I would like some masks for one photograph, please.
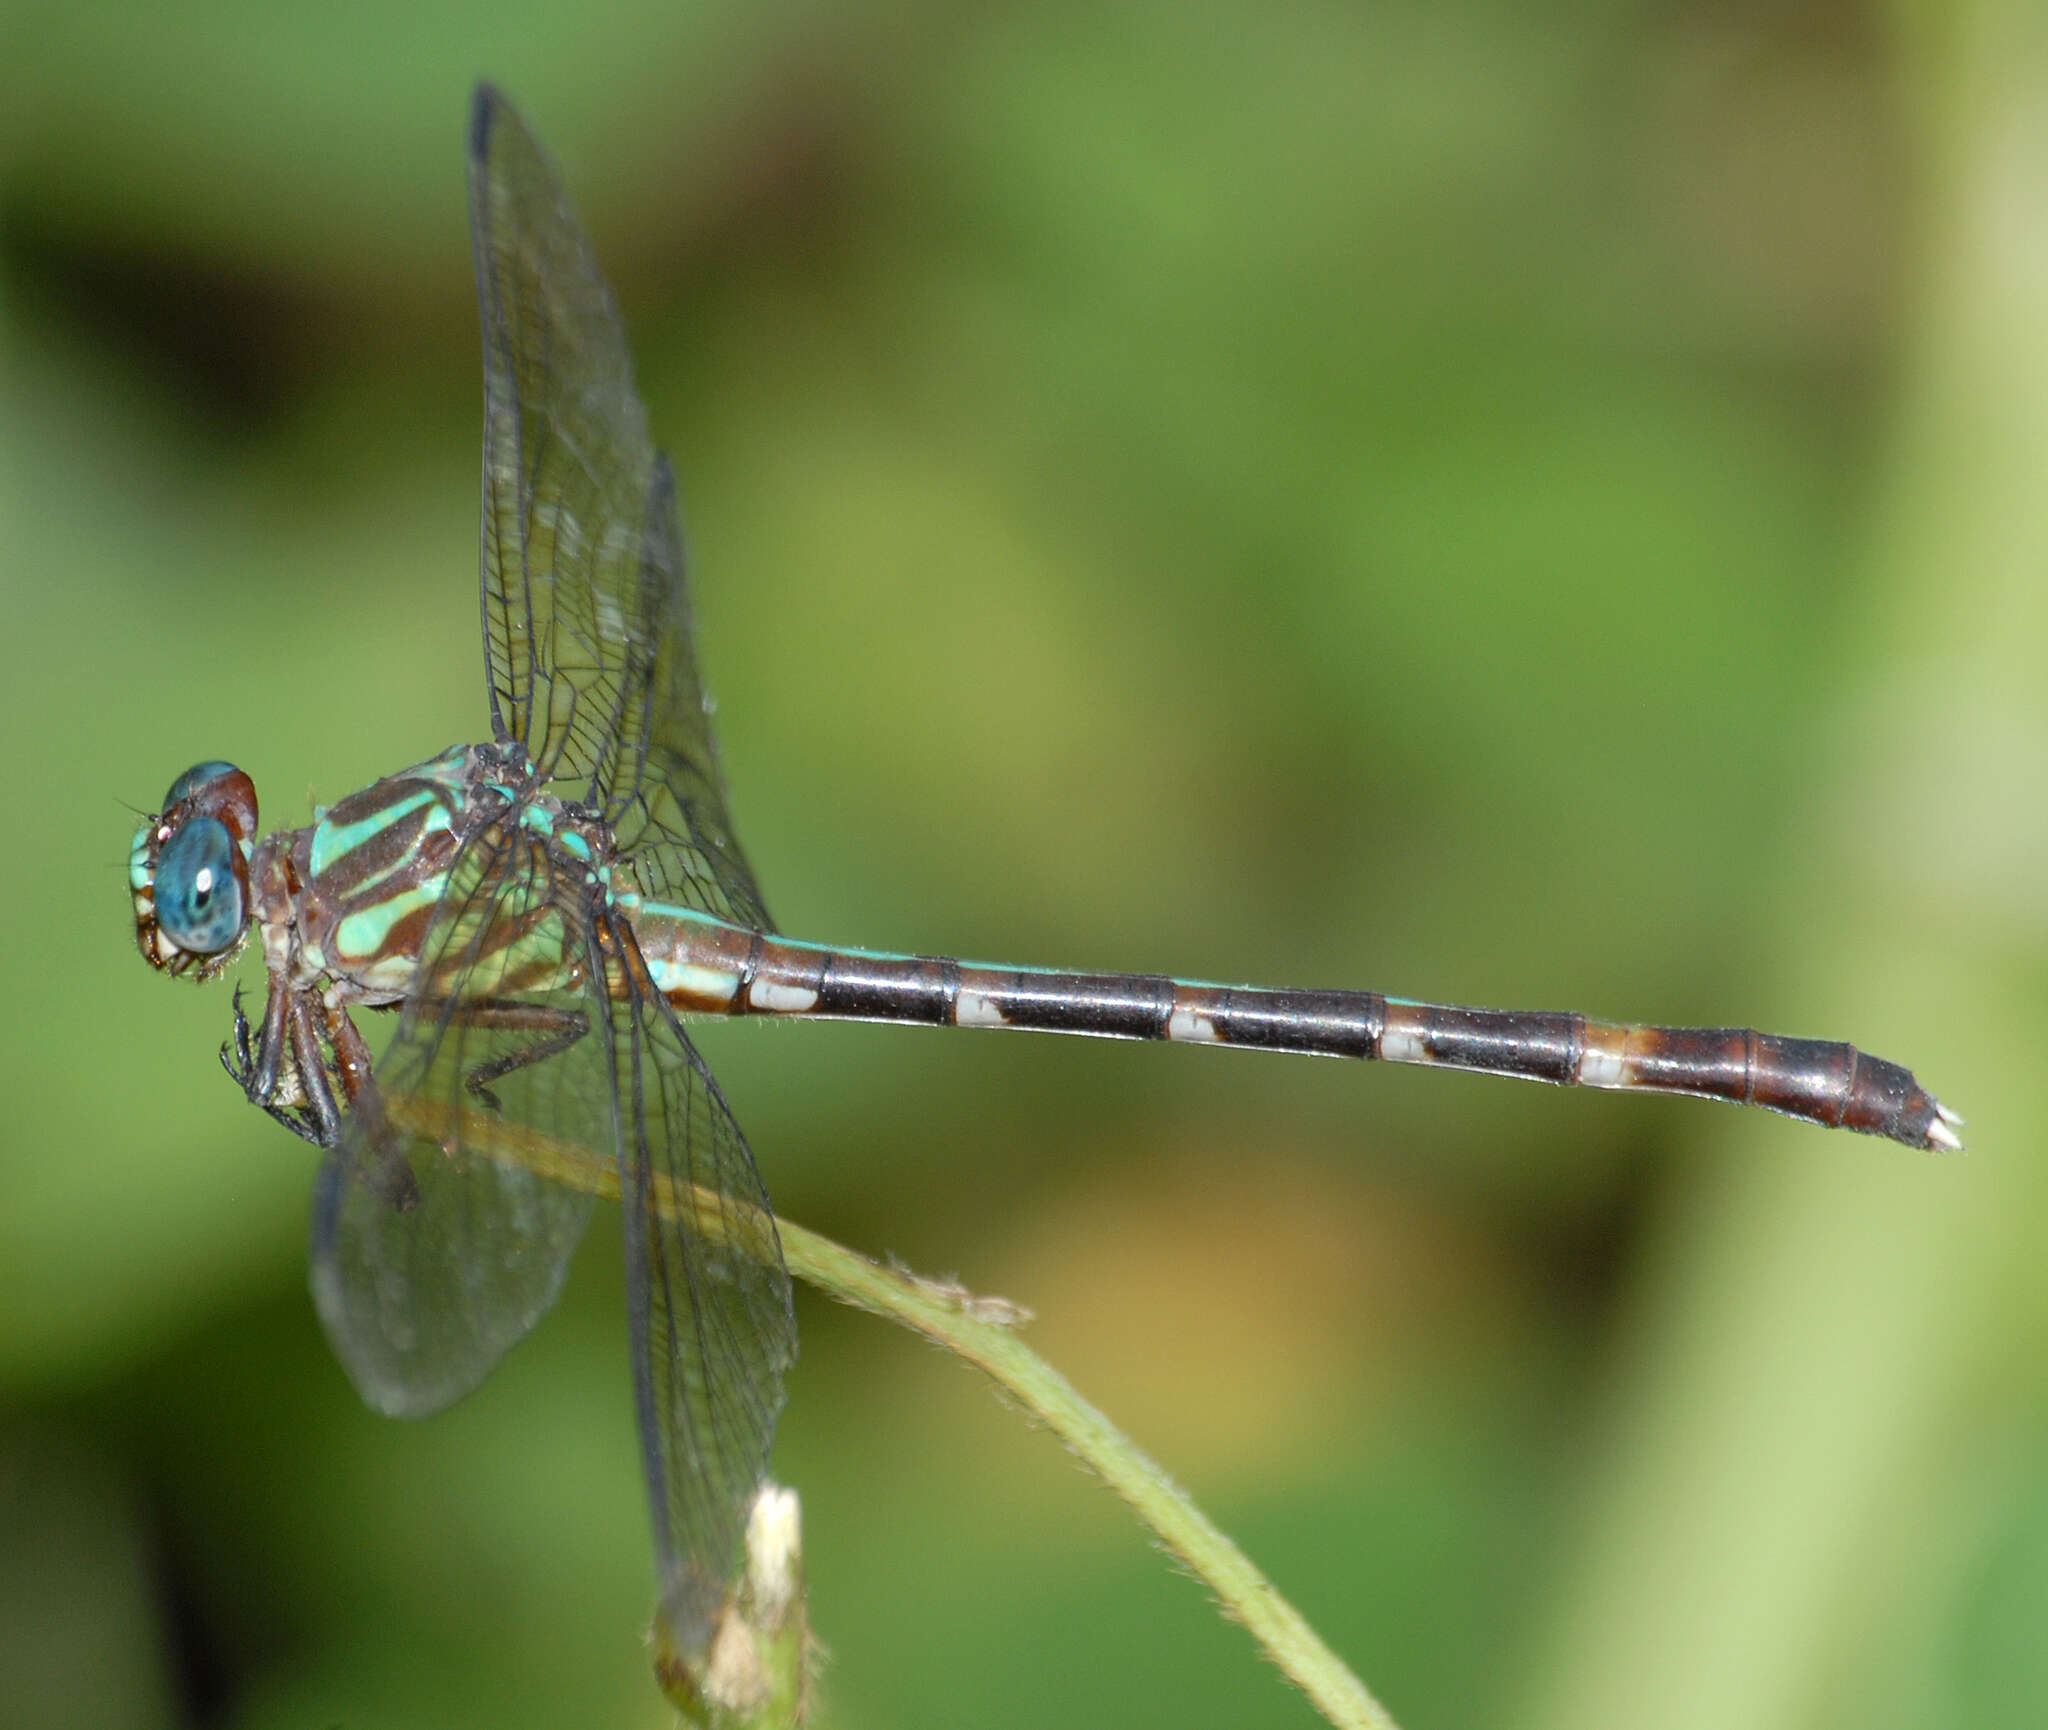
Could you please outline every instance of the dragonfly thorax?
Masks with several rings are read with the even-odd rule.
[[[565,904],[610,899],[615,866],[611,833],[600,818],[541,791],[545,784],[516,745],[457,746],[319,810],[309,827],[266,839],[256,850],[252,866],[255,913],[272,967],[300,986],[317,986],[335,1003],[383,1004],[401,1001],[413,987],[437,912],[466,905],[471,875],[492,868],[502,888],[476,911],[487,928],[461,935],[456,952],[502,956],[501,990],[547,988],[575,973],[581,958],[564,954]]]

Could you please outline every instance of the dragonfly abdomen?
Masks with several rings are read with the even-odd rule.
[[[1380,1060],[1602,1089],[1683,1094],[1762,1107],[1817,1124],[1880,1135],[1917,1147],[1954,1150],[1956,1121],[1903,1068],[1844,1043],[1770,1036],[1745,1028],[1668,1028],[1603,1022],[1575,1013],[1475,1009],[1390,998],[1380,993],[1231,986],[1157,976],[1041,970],[822,947],[747,931],[698,914],[647,905],[632,911],[653,976],[677,1009],[726,1014],[765,1014],[1052,1032]]]
[[[1955,1151],[1962,1145],[1952,1129],[1961,1120],[1938,1104],[1905,1068],[1844,1043],[1765,1034],[1749,1028],[1695,1029],[1634,1026],[1582,1021],[1587,1044],[1575,1079],[1584,1086],[1690,1094],[1767,1108],[1805,1121],[1879,1135],[1919,1147]]]

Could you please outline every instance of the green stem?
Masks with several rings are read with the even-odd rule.
[[[1272,1661],[1303,1690],[1328,1721],[1349,1730],[1397,1730],[1391,1716],[1254,1565],[1160,1468],[1021,1340],[1013,1328],[1022,1315],[1013,1307],[873,1261],[785,1220],[778,1223],[789,1271],[832,1297],[895,1320],[972,1362],[1036,1416],[1119,1495],[1180,1561],[1211,1588],[1226,1613],[1246,1627]]]
[[[979,1367],[1049,1428],[1124,1500],[1166,1548],[1214,1592],[1224,1612],[1247,1628],[1272,1662],[1304,1691],[1322,1715],[1343,1730],[1398,1730],[1394,1720],[1270,1582],[1159,1467],[1021,1341],[1015,1329],[1026,1315],[1016,1306],[880,1264],[784,1219],[777,1226],[789,1271],[831,1297],[901,1323]],[[465,1111],[452,1124],[439,1106],[412,1097],[385,1101],[391,1119],[433,1145],[486,1149],[550,1179],[613,1200],[619,1195],[616,1169],[587,1150],[485,1114]],[[731,1231],[736,1209],[733,1200],[654,1179],[652,1201],[658,1213],[690,1217],[693,1228],[715,1239]]]

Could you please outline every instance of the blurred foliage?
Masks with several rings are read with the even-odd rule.
[[[1031,1305],[1040,1348],[1186,1482],[1413,1730],[1499,1725],[2020,1726],[2048,1721],[2048,1352],[2040,1039],[2048,1032],[2048,536],[2039,477],[2048,458],[2048,37],[2035,10],[1684,5],[1098,6],[74,7],[14,4],[0,74],[0,719],[30,801],[1,865],[7,1125],[0,1135],[0,1719],[31,1727],[661,1724],[640,1640],[650,1592],[611,1239],[596,1229],[559,1312],[463,1407],[413,1427],[359,1409],[303,1295],[305,1156],[214,1073],[227,995],[165,987],[134,959],[121,873],[131,821],[187,763],[224,754],[251,770],[273,824],[482,729],[474,605],[477,353],[462,200],[461,115],[474,76],[501,80],[553,146],[628,315],[656,428],[682,476],[702,645],[744,837],[780,922],[819,940],[1811,1031],[1897,1056],[1972,1115],[1973,1158],[1947,1164],[1737,1113],[1357,1067],[865,1028],[707,1027],[704,1041],[789,1217]],[[810,1305],[775,1473],[801,1491],[829,1723],[1301,1725],[1310,1717],[1123,1516],[970,1375],[869,1320]]]

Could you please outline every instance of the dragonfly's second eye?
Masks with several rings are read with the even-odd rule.
[[[180,948],[193,954],[212,955],[227,949],[239,940],[247,917],[245,891],[236,870],[235,843],[226,825],[214,817],[196,816],[185,822],[165,844],[157,862],[154,884],[156,917],[160,929]]]
[[[235,765],[218,760],[210,760],[188,769],[173,782],[164,797],[160,808],[166,812],[171,811],[195,792],[224,777],[241,775]]]

